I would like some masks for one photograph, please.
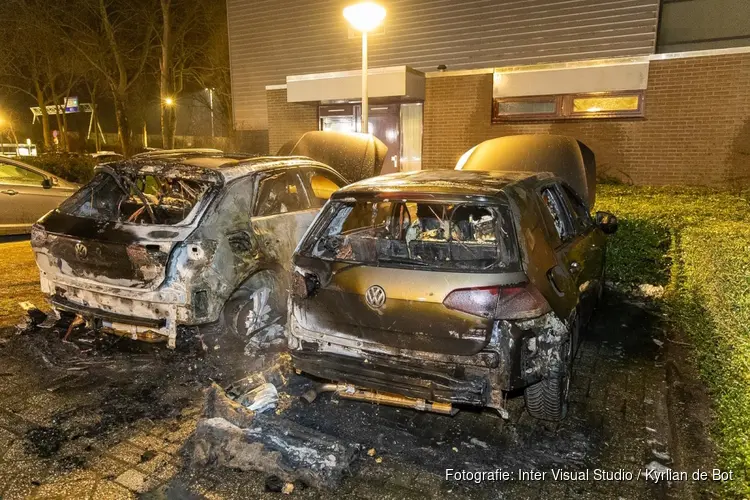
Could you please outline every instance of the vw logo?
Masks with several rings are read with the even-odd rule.
[[[76,244],[74,248],[76,256],[81,260],[82,260],[86,259],[88,252],[87,247],[80,242]]]
[[[381,286],[373,285],[366,290],[365,297],[366,302],[372,309],[378,309],[382,307],[385,303],[386,299],[386,295],[384,290]]]

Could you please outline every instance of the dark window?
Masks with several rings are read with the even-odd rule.
[[[310,169],[303,172],[303,177],[306,181],[306,186],[310,186],[308,190],[310,202],[312,208],[321,208],[333,193],[346,184],[342,179],[335,175],[322,169]]]
[[[568,205],[572,220],[575,227],[576,231],[581,233],[587,231],[592,224],[592,221],[588,210],[585,205],[571,188],[563,184],[562,188],[562,192]]]
[[[583,94],[566,94],[547,96],[515,97],[495,98],[493,108],[493,122],[500,122],[516,120],[550,120],[592,118],[644,117],[644,91],[631,91],[629,92],[610,92]]]
[[[39,185],[40,187],[45,177],[43,175],[16,165],[0,163],[0,183],[9,184]]]
[[[552,187],[548,187],[543,189],[541,193],[543,201],[551,217],[555,230],[561,241],[565,241],[572,236],[572,232],[569,226],[568,217],[565,207],[557,191]]]
[[[61,212],[78,217],[127,223],[169,225],[179,224],[188,220],[195,207],[200,204],[211,187],[210,183],[190,179],[153,175],[119,175],[100,172],[86,186],[62,203],[59,208]]]
[[[298,176],[295,171],[287,171],[267,177],[261,180],[258,192],[258,201],[256,205],[256,216],[268,216],[305,210],[309,208]]]
[[[301,252],[306,255],[327,260],[364,263],[387,267],[417,266],[429,269],[460,269],[470,271],[484,271],[510,268],[518,263],[510,216],[506,207],[492,204],[459,204],[402,200],[396,201],[378,201],[364,200],[332,202],[321,217],[324,223],[301,244]]]
[[[501,121],[517,119],[542,119],[559,117],[561,112],[561,99],[557,96],[542,96],[528,98],[524,97],[495,99],[494,112],[494,120]]]

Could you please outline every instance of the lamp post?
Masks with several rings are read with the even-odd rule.
[[[215,137],[214,120],[213,96],[213,88],[208,88],[204,89],[209,93],[209,106],[211,122],[211,134],[212,138]]]
[[[381,24],[385,17],[386,13],[385,8],[373,2],[362,2],[345,7],[343,11],[343,15],[353,28],[362,33],[362,120],[361,131],[368,134],[368,117],[369,111],[368,94],[367,69],[368,39],[367,34]]]

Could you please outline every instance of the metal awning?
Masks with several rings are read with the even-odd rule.
[[[493,98],[551,95],[642,90],[647,88],[649,65],[648,57],[637,57],[592,61],[581,61],[566,63],[500,68],[495,68],[493,82]]]
[[[361,70],[287,76],[287,102],[334,101],[359,100],[362,96]],[[384,67],[368,69],[368,94],[369,98],[388,97],[394,97],[413,100],[424,100],[425,94],[424,74],[407,66]]]

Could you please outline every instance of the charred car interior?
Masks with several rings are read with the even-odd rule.
[[[529,414],[537,418],[556,421],[565,417],[572,362],[582,331],[602,293],[606,235],[616,230],[616,219],[610,214],[589,215],[595,189],[586,182],[594,165],[588,149],[573,139],[551,136],[521,136],[488,141],[467,152],[457,170],[392,174],[355,183],[335,192],[295,251],[289,342],[296,368],[332,382],[321,389],[338,391],[338,395],[451,414],[454,403],[492,407],[503,413],[506,396],[523,389]],[[513,155],[519,156],[518,171],[513,171]]]

